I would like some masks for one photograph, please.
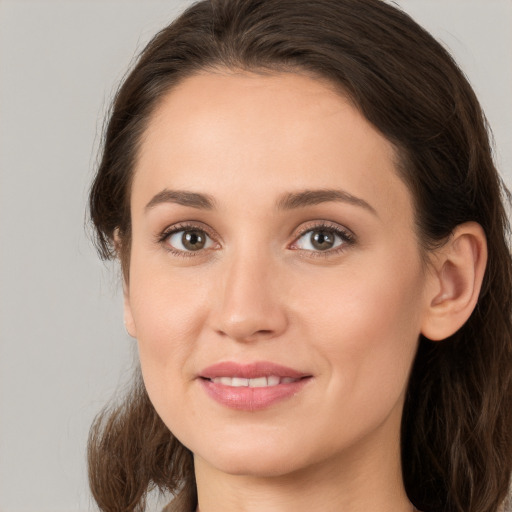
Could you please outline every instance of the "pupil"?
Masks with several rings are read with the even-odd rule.
[[[325,231],[317,231],[312,234],[311,240],[312,244],[315,248],[320,250],[324,250],[328,249],[332,247],[334,243],[334,239],[333,234]]]
[[[190,250],[199,250],[203,248],[205,244],[205,239],[201,232],[195,231],[189,231],[184,233],[182,238],[182,242],[185,247]]]

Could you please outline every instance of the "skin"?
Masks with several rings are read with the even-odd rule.
[[[158,107],[143,138],[132,189],[132,242],[128,281],[125,285],[125,319],[128,330],[138,341],[141,366],[148,393],[159,415],[178,439],[194,453],[200,512],[228,511],[411,511],[401,479],[399,432],[405,391],[420,332],[437,328],[440,336],[446,335],[446,318],[453,319],[447,303],[467,289],[467,279],[446,265],[447,252],[437,258],[437,273],[423,264],[415,228],[412,196],[396,173],[394,148],[347,100],[326,83],[305,75],[286,73],[268,75],[220,70],[192,76],[173,89]],[[298,394],[258,411],[236,411],[214,401],[206,394],[197,377],[203,368],[222,361],[245,363],[264,360],[291,367],[313,376]],[[361,201],[333,200],[286,209],[275,206],[285,194],[324,189],[338,189]],[[165,189],[207,194],[215,203],[211,210],[164,200],[147,207]],[[318,250],[310,244],[311,231],[324,224],[350,234],[350,242],[336,237],[334,249]],[[204,249],[187,252],[180,243],[182,233],[165,238],[170,229],[183,229],[183,224],[192,224],[208,236]],[[481,249],[467,229],[458,239],[461,261],[482,263]]]

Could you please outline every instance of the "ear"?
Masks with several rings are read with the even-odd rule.
[[[131,310],[130,295],[128,277],[126,269],[122,269],[123,279],[123,300],[124,318],[124,322],[125,328],[127,332],[131,337],[136,338],[136,333],[135,324]],[[113,236],[115,249],[119,260],[121,260],[122,265],[121,252],[121,238],[120,240],[118,229],[116,229]]]
[[[444,339],[455,333],[469,318],[477,303],[484,275],[487,259],[487,244],[485,234],[481,226],[475,222],[467,222],[456,227],[448,241],[431,255],[431,273],[429,277],[430,286],[427,287],[427,309],[423,319],[421,333],[429,339],[435,341]]]
[[[129,286],[125,277],[123,280],[123,296],[124,318],[124,322],[125,328],[127,332],[131,337],[136,338],[136,328],[132,313],[130,299]]]

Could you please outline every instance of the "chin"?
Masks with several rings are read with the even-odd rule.
[[[307,462],[297,457],[302,451],[296,449],[294,454],[284,446],[274,443],[243,443],[226,444],[217,443],[218,449],[211,450],[211,446],[203,451],[199,449],[193,453],[208,465],[214,467],[219,471],[232,475],[259,477],[277,477],[292,473],[302,468]]]
[[[226,474],[237,476],[247,476],[259,478],[273,478],[288,475],[300,469],[301,465],[295,465],[285,458],[275,457],[263,457],[259,454],[250,459],[245,458],[243,461],[241,457],[225,457],[215,458],[206,461],[209,465],[213,466],[218,470]]]

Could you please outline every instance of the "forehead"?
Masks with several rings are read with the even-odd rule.
[[[154,112],[143,138],[133,183],[132,208],[142,208],[151,197],[165,188],[206,192],[216,197],[233,199],[229,192],[235,190],[251,201],[268,200],[282,193],[303,189],[342,188],[373,203],[375,208],[385,210],[394,204],[398,209],[411,208],[410,194],[396,172],[396,157],[394,148],[359,112],[349,101],[326,82],[298,73],[278,73],[267,75],[244,72],[226,72],[204,72],[187,78],[165,96]]]

